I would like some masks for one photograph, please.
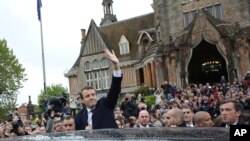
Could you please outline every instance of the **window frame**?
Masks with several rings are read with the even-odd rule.
[[[86,63],[85,61],[84,67],[84,71],[91,71],[92,69],[92,63],[88,61]],[[89,67],[88,68],[88,66],[89,66]]]

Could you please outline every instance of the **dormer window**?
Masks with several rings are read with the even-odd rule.
[[[119,45],[120,55],[129,54],[130,52],[129,46],[129,42],[128,41],[124,35],[122,35],[120,40]]]

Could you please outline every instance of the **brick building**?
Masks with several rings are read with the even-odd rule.
[[[153,0],[152,7],[155,12],[119,21],[118,22],[112,8],[113,0],[103,0],[104,16],[99,26],[92,20],[87,32],[82,28],[81,51],[72,67],[65,76],[69,78],[70,93],[75,94],[79,92],[83,86],[91,85],[96,88],[98,93],[105,93],[109,87],[112,69],[109,63],[103,56],[103,48],[113,49],[119,58],[124,76],[122,84],[122,92],[129,92],[142,85],[151,88],[158,88],[165,79],[171,84],[176,83],[178,87],[184,87],[189,83],[204,83],[206,82],[215,83],[220,81],[221,76],[225,76],[226,80],[230,82],[239,81],[244,77],[246,72],[250,69],[250,60],[249,56],[250,50],[250,0]]]

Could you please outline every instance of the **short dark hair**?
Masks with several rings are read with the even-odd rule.
[[[94,89],[94,90],[96,89],[92,86],[86,86],[82,88],[80,93],[78,94],[80,94],[80,98],[83,99],[82,92],[83,90],[87,90]]]
[[[74,117],[72,116],[67,116],[62,119],[64,120],[68,120],[73,119],[74,121]]]
[[[220,106],[224,104],[231,103],[233,103],[234,107],[237,113],[239,111],[242,112],[243,110],[243,105],[238,102],[239,101],[233,100],[227,100],[223,101],[220,105]]]
[[[192,107],[186,104],[184,104],[181,109],[190,109],[190,110],[193,114],[194,112],[192,108]]]

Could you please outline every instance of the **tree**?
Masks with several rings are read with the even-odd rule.
[[[42,107],[44,102],[45,101],[50,99],[54,97],[68,97],[69,93],[68,95],[68,89],[63,87],[61,84],[51,84],[53,85],[49,86],[46,87],[47,91],[47,95],[46,96],[43,90],[41,90],[41,92],[38,97],[38,112],[42,113],[43,111]]]
[[[0,111],[7,111],[5,112],[0,112],[1,116],[5,117],[6,116],[6,112],[12,110],[16,107],[16,102],[17,98],[18,90],[23,87],[22,83],[27,80],[26,77],[25,70],[19,62],[15,55],[13,54],[13,50],[9,49],[7,45],[7,41],[5,39],[1,40],[0,38]]]

